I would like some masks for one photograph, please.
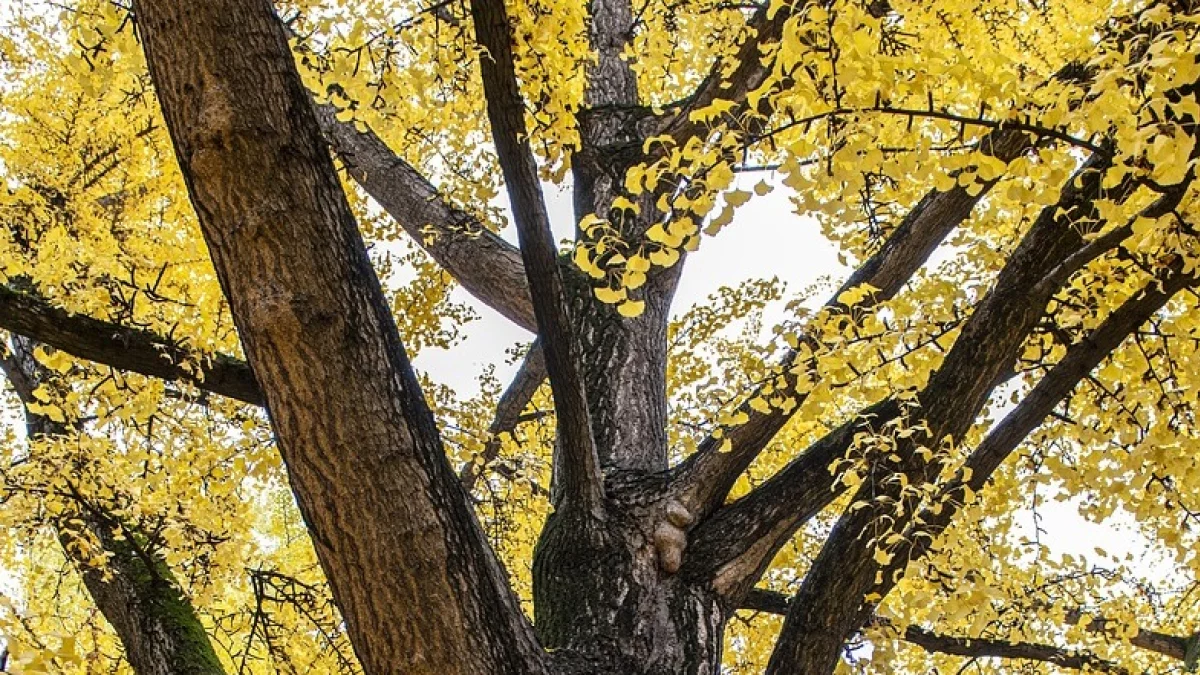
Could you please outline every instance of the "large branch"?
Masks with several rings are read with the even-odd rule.
[[[68,312],[31,293],[18,292],[0,285],[0,328],[50,346],[76,357],[109,366],[171,381],[185,381],[201,390],[260,406],[265,402],[250,367],[244,361],[222,354],[197,358],[197,354],[176,342],[147,331],[128,327]],[[200,363],[199,373],[182,366],[188,361]]]
[[[959,185],[947,191],[931,190],[913,207],[878,252],[861,265],[827,301],[817,320],[833,320],[846,311],[837,299],[847,290],[867,284],[879,289],[858,306],[858,311],[866,311],[876,304],[893,298],[951,232],[968,217],[975,206],[990,190],[994,180],[975,193]],[[815,376],[814,363],[798,362],[799,353],[793,348],[786,355],[778,368],[787,384],[782,389],[772,382],[775,391],[790,395],[794,404],[790,409],[772,408],[764,413],[750,404],[761,396],[761,388],[747,396],[737,410],[746,417],[745,423],[724,430],[723,438],[709,436],[700,443],[697,452],[678,467],[677,485],[687,503],[694,504],[702,514],[718,507],[741,474],[784,426],[806,398],[807,392],[796,390],[797,377],[792,369],[803,369],[811,377]],[[981,144],[981,151],[1006,162],[1013,160],[1034,145],[1032,139],[1021,132],[1003,131],[989,134]],[[817,330],[802,330],[799,337],[810,352],[816,355],[824,349]],[[730,444],[726,451],[719,450],[726,441]]]
[[[970,638],[946,635],[915,625],[910,625],[897,632],[897,637],[932,653],[940,653],[973,658],[996,658],[1038,661],[1076,670],[1090,669],[1089,672],[1128,673],[1125,669],[1114,663],[1088,652],[1036,643],[1002,640],[994,638]],[[790,604],[788,596],[782,593],[761,589],[754,589],[744,599],[739,608],[747,610],[782,615],[786,615]],[[877,622],[884,623],[884,619],[876,618]]]
[[[1128,226],[1120,227],[1093,242],[1085,243],[1071,224],[1090,208],[1089,196],[1098,188],[1099,174],[1093,165],[1079,175],[1090,179],[1083,185],[1069,184],[1057,205],[1044,209],[1027,237],[1001,273],[992,292],[970,319],[939,372],[957,372],[959,379],[942,376],[942,384],[927,386],[922,397],[954,387],[948,398],[954,406],[980,406],[988,393],[1015,374],[1013,369],[1004,367],[1028,330],[1040,319],[1047,299],[1069,275],[1118,244]],[[796,530],[838,496],[838,477],[827,470],[831,463],[844,455],[857,433],[873,433],[902,413],[898,402],[890,399],[875,404],[813,444],[771,478],[745,496],[713,514],[693,534],[685,570],[697,576],[714,578],[718,591],[734,599],[752,585],[779,549],[789,540]],[[1133,188],[1124,184],[1109,196],[1120,198]],[[980,354],[980,346],[1002,348],[1005,353]],[[1098,166],[1106,160],[1097,157],[1089,161]],[[1039,283],[1050,277],[1059,280],[1053,284]]]
[[[929,430],[900,441],[895,451],[900,460],[874,459],[871,477],[853,498],[861,506],[843,513],[804,580],[773,655],[769,672],[800,670],[816,674],[831,672],[843,641],[864,624],[871,608],[861,600],[871,591],[886,594],[893,575],[883,574],[884,584],[876,584],[876,573],[888,566],[875,555],[878,543],[863,535],[886,521],[894,531],[903,532],[917,510],[920,491],[904,492],[904,486],[930,484],[939,469],[937,462],[922,458],[915,450],[923,444],[936,449],[947,438],[957,443],[971,426],[991,391],[997,375],[1010,367],[1027,335],[1040,320],[1052,289],[1038,288],[1038,281],[1058,269],[1056,262],[1071,258],[1071,251],[1087,247],[1072,224],[1096,218],[1091,203],[1098,196],[1104,161],[1092,158],[1064,190],[1059,206],[1044,210],[1005,267],[994,286],[967,323],[949,354],[918,396],[919,418]],[[896,504],[903,504],[903,513],[896,515]],[[908,557],[896,556],[897,567]]]
[[[925,508],[916,520],[923,535],[912,539],[912,545],[902,545],[896,552],[895,561],[885,568],[885,582],[876,592],[886,593],[899,578],[906,564],[923,556],[933,542],[950,524],[961,508],[961,498],[965,487],[976,493],[983,490],[993,474],[1029,434],[1042,424],[1055,408],[1068,397],[1078,384],[1182,289],[1195,285],[1197,279],[1181,271],[1178,261],[1162,278],[1152,280],[1140,291],[1112,312],[1099,326],[1083,339],[1071,345],[1061,360],[1052,367],[1012,411],[992,429],[966,460],[957,478],[940,491],[935,504]]]
[[[337,120],[337,109],[329,104],[315,104],[314,108],[323,132],[349,173],[370,196],[464,288],[482,302],[529,331],[536,331],[533,309],[519,251],[500,237],[486,229],[475,217],[451,204],[423,175],[397,155],[371,130],[359,131],[354,124]]]
[[[599,509],[603,498],[603,485],[585,392],[578,346],[573,330],[556,247],[533,153],[529,143],[525,122],[525,108],[516,77],[510,26],[503,0],[472,0],[471,9],[477,40],[488,52],[479,59],[490,126],[514,215],[549,377],[553,393],[558,424],[558,442],[562,450],[560,472],[563,498],[589,510]]]
[[[290,482],[358,658],[365,673],[543,672],[543,653],[447,459],[435,423],[410,364],[292,58],[285,33],[268,0],[208,0],[202,3],[138,0],[135,9],[152,80],[198,220],[245,349],[263,391]]]
[[[964,221],[998,181],[993,180],[971,189],[957,185],[946,191],[931,189],[907,214],[878,252],[863,263],[829,299],[799,338],[808,351],[816,355],[824,349],[814,325],[817,321],[835,320],[847,310],[837,301],[843,292],[867,284],[878,289],[857,306],[857,311],[868,311],[875,305],[893,298],[951,232]],[[802,369],[809,380],[816,381],[815,358],[799,363],[797,350],[791,349],[778,367],[783,381],[770,382],[774,396],[790,395],[794,404],[787,410],[775,408],[763,413],[749,403],[762,397],[763,387],[747,395],[737,411],[745,415],[746,423],[723,431],[721,440],[710,435],[700,443],[697,452],[679,467],[678,485],[688,499],[707,512],[719,506],[739,476],[782,428],[805,400],[806,392],[796,391],[797,375],[793,370]],[[1038,136],[1018,129],[1000,128],[984,136],[979,142],[979,153],[1009,163],[1040,143]],[[1052,81],[1065,82],[1089,77],[1087,68],[1070,62],[1053,75]],[[717,452],[727,440],[729,452]]]

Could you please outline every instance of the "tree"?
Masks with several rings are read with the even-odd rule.
[[[86,672],[127,665],[133,672],[702,673],[765,667],[768,673],[1016,671],[1160,672],[1195,668],[1200,651],[1191,601],[1200,567],[1194,527],[1200,502],[1195,436],[1197,145],[1200,8],[1191,0],[924,3],[836,0],[761,3],[491,0],[414,3],[78,1],[17,6],[0,45],[5,67],[0,327],[10,334],[0,362],[26,417],[3,477],[6,565],[29,591],[1,613],[7,672]],[[671,321],[671,303],[686,257],[748,201],[783,185],[856,269],[817,309],[796,303],[774,346],[756,344],[763,306],[782,297],[777,283],[746,283]],[[454,341],[467,314],[449,298],[450,279],[536,337],[510,386],[464,398],[415,375],[408,350]],[[1124,518],[1171,555],[1170,591],[1137,578],[1144,565],[1060,557],[1015,524],[1050,493],[1079,499],[1088,516]],[[575,241],[555,242],[544,184],[571,187]],[[491,201],[503,183],[520,246],[494,234],[507,218]],[[737,188],[739,174],[769,174],[750,191]]]

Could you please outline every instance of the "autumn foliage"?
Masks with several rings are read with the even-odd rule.
[[[1189,672],[1200,664],[1200,313],[1197,308],[1200,6],[1193,0],[590,0],[293,0],[11,1],[0,9],[0,359],[7,382],[0,419],[0,673],[612,672],[930,673]],[[761,198],[790,204],[795,228],[820,228],[850,275],[794,290],[767,276],[723,289],[691,308],[671,305],[689,255],[739,224],[738,209]],[[453,291],[459,287],[530,333],[510,385],[488,371],[461,392],[411,370],[410,358],[459,343],[477,316]],[[1038,527],[1047,510],[1102,524],[1146,554],[1066,553]],[[572,191],[574,241],[556,241],[545,191]]]

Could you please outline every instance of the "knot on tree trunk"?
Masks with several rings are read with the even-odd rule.
[[[660,569],[667,574],[673,574],[678,571],[682,563],[682,558],[687,542],[687,530],[695,521],[694,515],[680,502],[672,499],[667,503],[663,519],[656,525],[653,536],[654,544],[658,559]]]

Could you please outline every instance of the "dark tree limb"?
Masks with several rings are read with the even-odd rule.
[[[846,311],[837,299],[845,291],[867,284],[879,289],[856,307],[856,311],[869,311],[873,305],[893,298],[948,235],[969,216],[975,205],[988,194],[997,181],[989,181],[971,190],[957,184],[948,191],[931,190],[911,209],[879,251],[860,266],[826,303],[818,317],[823,321]],[[795,404],[789,411],[774,409],[764,413],[750,405],[750,401],[760,396],[761,388],[749,394],[737,410],[748,418],[746,423],[724,431],[723,440],[710,436],[700,443],[696,454],[679,467],[677,487],[705,513],[719,506],[738,477],[799,408],[807,394],[796,390],[797,377],[792,369],[803,369],[809,378],[815,380],[815,362],[799,363],[797,350],[791,349],[778,366],[783,381],[772,382],[774,395],[790,394]],[[1039,137],[1019,129],[999,128],[982,137],[979,152],[1008,163],[1039,144]],[[1091,77],[1085,67],[1072,63],[1061,67],[1052,79],[1060,82],[1075,81]],[[822,347],[814,331],[806,330],[798,337],[812,353],[819,353]],[[730,452],[717,452],[727,439],[730,445]],[[1064,262],[1062,270],[1079,269]]]
[[[170,0],[138,0],[134,9],[152,80],[198,220],[245,349],[263,391],[290,482],[359,661],[365,673],[544,672],[544,655],[473,513],[470,501],[445,457],[437,427],[414,374],[296,68],[284,30],[267,0],[216,0],[183,4]]]
[[[338,121],[336,108],[329,104],[313,104],[323,132],[351,176],[431,257],[471,294],[521,327],[536,333],[536,322],[519,250],[484,227],[475,217],[451,204],[423,175],[397,155],[371,130],[360,131],[351,123]]]
[[[969,216],[975,205],[987,194],[994,182],[990,182],[974,195],[964,187],[958,185],[947,191],[930,190],[911,210],[879,251],[860,266],[826,302],[819,320],[828,320],[847,311],[837,300],[844,291],[867,284],[879,289],[857,307],[855,311],[867,311],[874,305],[894,297],[948,235]],[[799,362],[799,354],[794,348],[786,354],[779,368],[786,385],[781,391],[791,396],[795,404],[790,410],[775,408],[763,413],[749,403],[760,396],[761,389],[748,395],[737,410],[748,418],[745,423],[725,430],[722,439],[710,435],[700,443],[697,452],[677,468],[677,489],[704,514],[719,507],[740,475],[783,427],[806,398],[806,392],[796,391],[797,376],[791,370],[802,369],[811,377],[815,376],[814,364]],[[1009,162],[1033,146],[1032,139],[1020,132],[1005,131],[991,134],[981,143],[982,152]],[[811,352],[819,353],[823,348],[816,331],[806,330],[798,337]],[[730,447],[726,452],[718,451],[727,440]],[[782,389],[772,382],[777,393]]]
[[[524,101],[520,93],[516,77],[509,20],[502,0],[472,0],[471,7],[477,40],[488,52],[479,60],[491,130],[510,200],[521,246],[521,253],[530,287],[539,334],[543,342],[547,370],[553,393],[558,422],[558,442],[562,450],[560,471],[563,498],[589,510],[599,509],[603,498],[603,486],[581,371],[579,348],[572,326],[561,269],[534,157],[527,136]]]
[[[1003,640],[992,638],[970,638],[946,635],[915,625],[911,625],[898,632],[897,637],[932,653],[939,653],[972,658],[997,658],[1046,662],[1065,668],[1095,672],[1126,674],[1127,670],[1116,664],[1088,652],[1035,643]],[[756,588],[746,595],[739,609],[782,615],[786,615],[790,605],[788,596],[782,593]],[[885,620],[875,617],[874,622],[881,623]]]
[[[459,478],[467,492],[471,493],[482,475],[488,470],[488,466],[498,458],[501,449],[503,436],[512,433],[522,421],[523,412],[546,377],[546,367],[540,342],[535,341],[526,354],[514,378],[501,396],[493,419],[487,430],[488,438],[477,461],[471,461],[464,465],[459,474]]]
[[[1087,247],[1074,223],[1096,221],[1092,201],[1100,195],[1100,180],[1107,161],[1095,154],[1063,190],[1059,205],[1044,210],[998,276],[997,282],[972,315],[945,360],[918,395],[919,417],[929,431],[903,440],[895,450],[900,461],[873,460],[872,477],[853,498],[860,508],[849,509],[838,521],[801,586],[794,612],[790,613],[771,660],[770,672],[789,671],[797,667],[804,672],[825,673],[833,670],[842,642],[867,620],[871,607],[862,599],[877,588],[876,573],[887,565],[876,560],[872,532],[878,534],[897,503],[904,503],[904,513],[892,520],[886,532],[903,532],[918,508],[912,493],[904,493],[903,486],[924,484],[932,481],[940,465],[914,453],[920,443],[936,449],[943,439],[961,439],[993,389],[996,377],[1011,367],[1025,338],[1041,318],[1052,291],[1037,288],[1038,281],[1055,271],[1058,261],[1069,259],[1073,252]],[[822,618],[837,614],[835,621]]]
[[[722,77],[721,72],[728,65],[719,60],[713,64],[708,74],[694,93],[656,118],[653,125],[654,131],[646,136],[665,134],[673,138],[677,146],[682,147],[688,139],[706,133],[707,127],[690,119],[691,112],[707,107],[717,100],[729,100],[737,102],[737,108],[731,114],[739,117],[748,110],[747,94],[763,85],[774,66],[772,62],[763,63],[761,56],[765,46],[781,41],[785,22],[792,16],[803,12],[812,0],[801,0],[793,5],[785,4],[778,6],[773,14],[766,5],[757,10],[746,24],[752,35],[742,42],[735,57],[737,65],[728,77]],[[761,114],[769,111],[759,110]]]
[[[804,580],[772,656],[768,673],[804,672],[816,675],[832,672],[845,638],[863,625],[870,611],[861,601],[872,586],[878,564],[873,560],[874,543],[863,533],[882,521],[883,511],[908,498],[901,494],[903,484],[917,485],[930,481],[938,466],[914,454],[919,443],[937,449],[943,438],[960,439],[984,404],[1000,374],[1010,369],[1024,340],[1043,315],[1051,294],[1032,295],[1029,290],[1085,243],[1074,223],[1093,219],[1092,200],[1098,197],[1107,160],[1095,154],[1063,189],[1057,205],[1044,209],[1000,272],[996,282],[967,321],[949,353],[917,397],[916,419],[925,423],[927,430],[901,442],[893,452],[902,459],[896,466],[881,458],[872,460],[872,478],[864,483],[853,500],[867,502],[867,507],[847,510],[837,522]]]
[[[1186,659],[1187,648],[1189,641],[1198,638],[1179,636],[1139,627],[1136,634],[1128,638],[1130,644],[1141,649],[1158,653],[1168,657],[1182,661]],[[1085,629],[1089,632],[1107,634],[1107,627],[1110,622],[1106,617],[1094,615],[1079,609],[1073,609],[1067,613],[1066,622],[1072,625],[1078,625],[1085,615],[1089,617],[1089,623]]]
[[[1123,303],[1086,337],[1069,347],[1062,359],[1052,367],[1011,412],[992,429],[965,461],[958,477],[944,488],[937,498],[940,508],[925,508],[917,519],[922,536],[909,538],[910,544],[903,544],[896,550],[894,563],[884,567],[884,583],[872,590],[884,595],[898,582],[907,564],[923,556],[933,542],[950,524],[959,511],[965,486],[975,493],[983,490],[993,474],[1029,434],[1042,424],[1057,406],[1068,397],[1078,384],[1181,290],[1195,285],[1197,279],[1182,272],[1177,263],[1163,278],[1151,280],[1140,292]]]
[[[76,357],[109,366],[171,381],[185,381],[201,390],[260,406],[264,404],[262,393],[248,364],[241,360],[225,355],[202,356],[174,341],[144,330],[123,326],[82,315],[70,313],[31,293],[19,292],[0,285],[0,328],[50,346]],[[200,365],[200,376],[180,365],[189,360],[197,360]]]

